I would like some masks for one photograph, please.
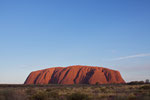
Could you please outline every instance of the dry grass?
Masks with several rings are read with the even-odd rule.
[[[0,85],[0,100],[150,100],[150,84],[146,84],[144,85]]]

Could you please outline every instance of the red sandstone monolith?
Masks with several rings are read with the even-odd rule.
[[[77,66],[61,67],[50,68],[46,69],[32,72],[30,74],[26,80],[24,84],[97,84],[95,83],[104,84],[121,83],[125,83],[125,82],[121,76],[119,71],[113,70],[106,68],[101,67],[87,66],[75,65]]]

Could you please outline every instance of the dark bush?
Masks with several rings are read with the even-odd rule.
[[[147,84],[149,84],[150,83],[149,79],[146,79],[145,82]]]
[[[45,90],[48,92],[50,92],[54,89],[49,88]]]
[[[95,85],[99,85],[101,83],[97,82],[96,81]]]
[[[72,94],[68,96],[67,100],[90,100],[89,96],[85,94],[81,93],[72,93]]]

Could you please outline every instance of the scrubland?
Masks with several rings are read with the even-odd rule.
[[[122,84],[118,84],[114,85],[0,85],[0,100],[150,100],[150,84],[136,85],[129,85],[125,84],[121,85]]]

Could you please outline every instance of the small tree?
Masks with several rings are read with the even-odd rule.
[[[97,82],[96,81],[95,85],[99,85],[101,83]]]
[[[147,84],[149,84],[150,83],[149,79],[146,79],[145,82]]]

